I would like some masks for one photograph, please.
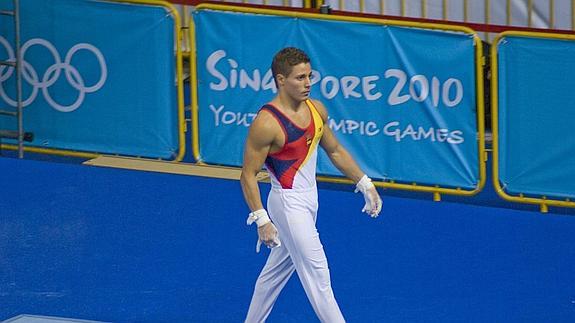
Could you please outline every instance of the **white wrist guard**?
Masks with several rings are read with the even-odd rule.
[[[271,221],[266,210],[264,209],[260,209],[250,213],[247,219],[247,225],[250,225],[255,222],[256,223],[258,227],[260,227],[270,222],[272,222]]]
[[[356,189],[354,191],[355,193],[360,192],[361,192],[364,194],[366,193],[369,188],[374,187],[374,184],[372,183],[370,178],[366,175],[364,175],[356,185]]]

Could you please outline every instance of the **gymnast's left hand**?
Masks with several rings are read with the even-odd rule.
[[[362,208],[362,212],[365,212],[374,218],[378,217],[382,209],[383,203],[383,202],[375,187],[376,186],[372,186],[368,191],[367,195],[364,196],[366,201],[366,202],[363,209]]]
[[[356,189],[355,192],[360,192],[364,195],[365,204],[362,211],[368,214],[373,218],[378,217],[382,209],[383,202],[380,196],[370,178],[364,175],[356,185]]]

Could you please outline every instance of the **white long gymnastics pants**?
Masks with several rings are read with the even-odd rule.
[[[270,216],[278,230],[282,246],[272,249],[266,263],[257,280],[245,323],[258,323],[265,322],[279,294],[295,270],[305,290],[307,296],[318,318],[323,322],[330,323],[345,322],[334,296],[330,281],[330,275],[327,260],[315,224],[318,206],[317,197],[317,189],[299,191],[272,189],[268,198],[268,209]]]

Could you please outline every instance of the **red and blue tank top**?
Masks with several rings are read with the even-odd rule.
[[[283,131],[285,136],[285,142],[282,148],[277,152],[269,154],[265,161],[265,165],[270,174],[272,188],[293,189],[308,189],[316,186],[316,177],[317,147],[323,133],[323,121],[319,113],[311,100],[306,100],[306,104],[310,112],[311,116],[309,125],[304,128],[299,127],[283,113],[271,104],[267,104],[262,107],[260,111],[264,110],[268,112],[276,119]]]

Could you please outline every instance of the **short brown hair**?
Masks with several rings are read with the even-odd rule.
[[[293,47],[286,47],[281,50],[274,56],[271,67],[274,80],[276,80],[277,75],[281,74],[287,77],[291,73],[293,66],[297,65],[301,63],[309,63],[310,61],[309,57],[303,50]]]

